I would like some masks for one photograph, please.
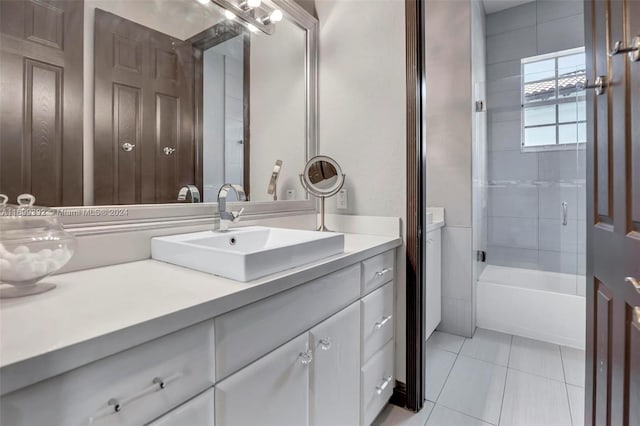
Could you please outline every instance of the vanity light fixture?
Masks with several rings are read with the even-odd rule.
[[[224,9],[224,16],[229,20],[234,20],[245,25],[247,29],[255,34],[258,30],[268,35],[274,34],[274,28],[273,24],[283,19],[283,15],[281,11],[274,9],[269,12],[263,4],[263,0],[240,0],[240,3],[236,0],[209,0],[213,3]],[[256,17],[257,12],[267,13],[269,14],[263,19]]]
[[[204,5],[207,5],[208,4],[210,0],[196,0],[200,3]]]
[[[279,22],[283,19],[283,14],[280,10],[276,9],[274,9],[269,15],[263,18],[262,18],[261,22],[266,25]]]
[[[246,11],[257,8],[262,4],[262,0],[245,0],[239,4],[239,6],[242,10]]]

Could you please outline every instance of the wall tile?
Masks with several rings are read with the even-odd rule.
[[[522,218],[498,217],[488,217],[488,244],[508,247],[530,249],[538,249],[538,219]]]
[[[575,220],[568,220],[567,225],[563,225],[561,219],[539,219],[539,249],[542,250],[577,253],[578,249],[578,222]]]
[[[509,121],[488,122],[488,150],[491,151],[514,150],[520,151],[521,147],[521,124],[520,120],[515,120]]]
[[[493,265],[525,268],[530,269],[538,269],[538,250],[526,249],[522,249],[489,245],[487,249],[487,263]]]
[[[534,186],[490,186],[488,189],[488,215],[491,217],[505,217],[538,218],[538,188]]]
[[[521,104],[521,93],[520,88],[516,90],[504,90],[492,92],[488,92],[487,97],[487,108],[489,111],[500,110],[511,110],[520,112]]]
[[[547,182],[558,182],[562,181],[569,182],[574,182],[579,179],[583,179],[586,175],[586,158],[578,151],[569,150],[565,151],[556,151],[539,153],[539,180]]]
[[[486,85],[486,89],[487,93],[495,93],[508,90],[519,91],[521,90],[521,76],[519,75],[515,75],[502,78],[498,78],[487,82]]]
[[[584,207],[579,205],[577,192],[578,188],[573,185],[553,185],[549,186],[539,186],[539,217],[550,219],[562,219],[563,212],[562,203],[563,201],[568,203],[567,210],[567,217],[570,219],[576,219],[580,209],[584,210]]]
[[[487,37],[487,63],[491,64],[519,59],[526,57],[537,55],[536,34],[536,25]]]
[[[496,109],[494,110],[489,109],[487,117],[489,126],[493,123],[497,122],[510,121],[517,121],[521,120],[521,112],[519,109],[499,110]]]
[[[472,290],[469,284],[472,280],[472,263],[471,258],[472,236],[472,232],[471,228],[454,227],[449,226],[443,227],[442,240],[442,290],[443,298],[448,298],[464,300],[472,300]]]
[[[539,259],[539,269],[554,272],[558,272],[572,274],[576,274],[578,271],[578,259],[580,255],[576,253],[552,251],[540,250],[538,255]]]
[[[537,19],[538,23],[541,23],[575,15],[583,15],[584,3],[582,0],[537,0]]]
[[[532,2],[523,5],[511,8],[498,12],[490,14],[486,16],[486,32],[487,36],[490,36],[531,26],[536,25],[536,2]]]
[[[491,181],[508,181],[512,182],[533,181],[538,179],[538,153],[523,153],[519,151],[493,151],[488,153],[488,179]]]
[[[521,73],[521,68],[520,57],[516,60],[512,60],[503,62],[499,62],[494,64],[487,64],[487,81],[499,80],[500,79],[514,77],[520,77]]]
[[[465,337],[472,337],[475,326],[472,322],[472,303],[474,302],[457,299],[443,298],[442,305],[442,321],[436,330]]]
[[[584,19],[583,15],[577,15],[555,20],[539,24],[537,34],[537,54],[542,54],[569,49],[584,46]]]

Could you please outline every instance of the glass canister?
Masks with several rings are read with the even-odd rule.
[[[35,197],[29,194],[23,194],[17,197],[18,205],[7,205],[8,198],[0,193],[0,285],[0,298],[17,297],[40,293],[55,288],[54,284],[49,283],[37,284],[40,280],[54,273],[64,266],[72,258],[76,245],[75,237],[65,231],[57,211],[46,207],[34,206]]]

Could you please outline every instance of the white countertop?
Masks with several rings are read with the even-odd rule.
[[[135,262],[52,276],[43,281],[57,284],[57,289],[39,295],[0,300],[0,394],[4,394],[189,326],[214,317],[327,274],[400,245],[402,240],[396,237],[345,234],[345,253],[245,283],[232,280],[149,259]]]

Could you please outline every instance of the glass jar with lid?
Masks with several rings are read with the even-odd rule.
[[[8,197],[0,193],[0,298],[23,296],[40,293],[55,288],[54,284],[49,283],[37,284],[40,280],[54,273],[64,266],[72,258],[76,245],[75,237],[65,231],[57,211],[46,207],[34,206],[35,197],[29,194],[23,194],[17,197],[18,205],[7,205]]]

